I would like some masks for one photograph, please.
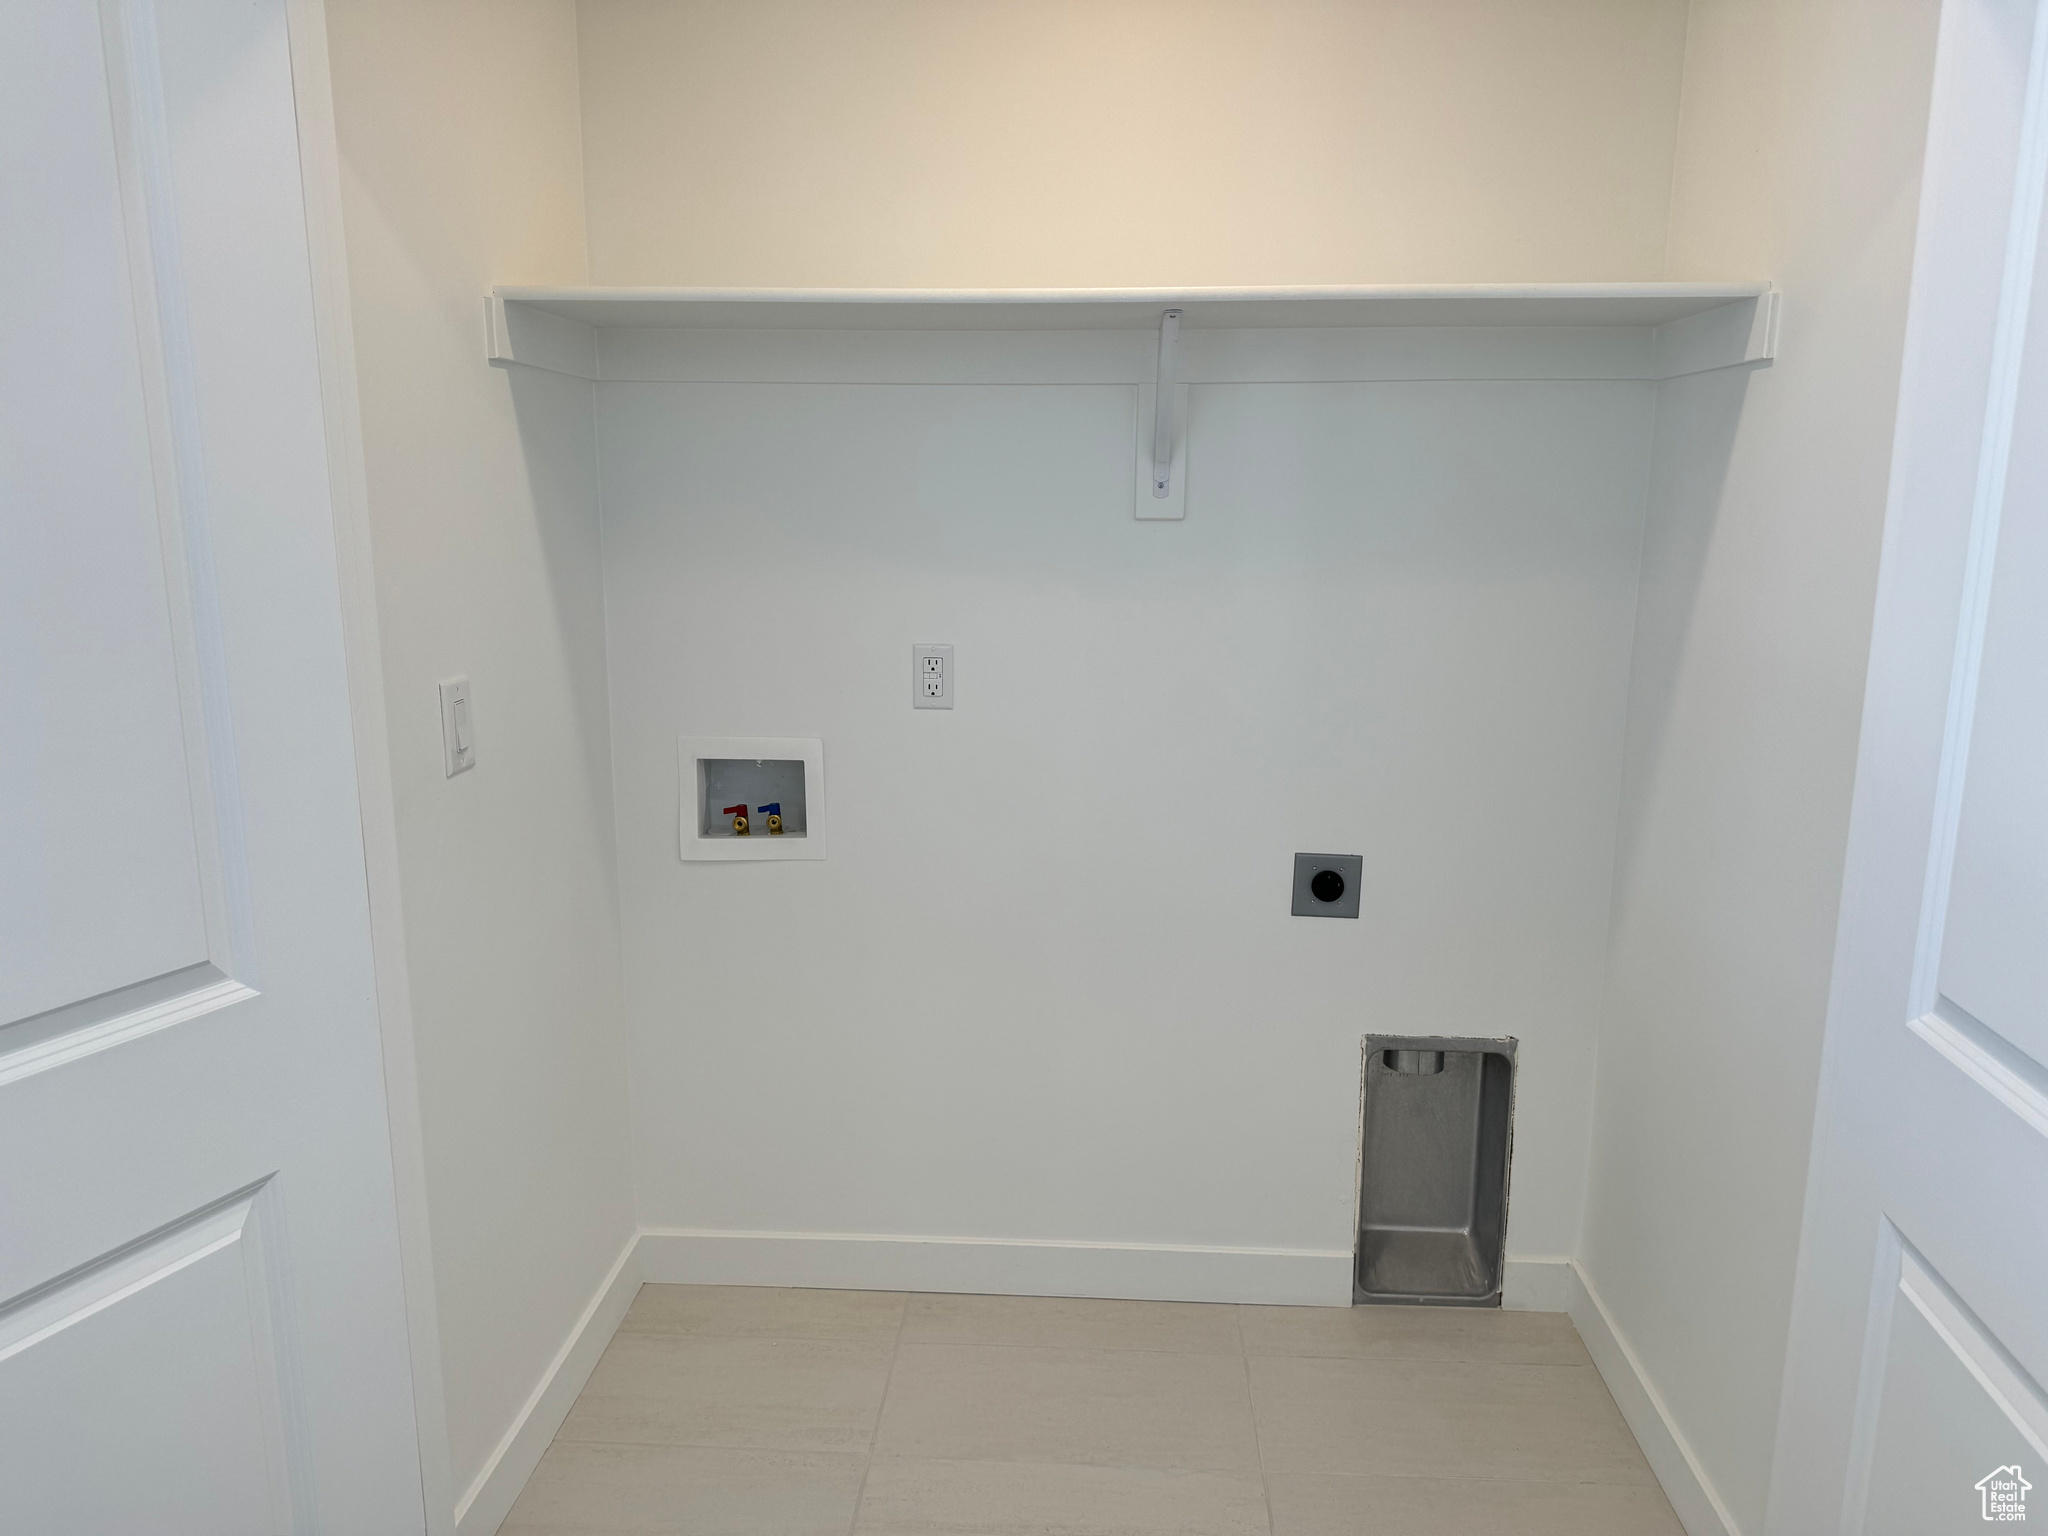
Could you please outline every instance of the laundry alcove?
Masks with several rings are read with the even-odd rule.
[[[490,362],[507,372],[541,518],[583,508],[600,558],[584,600],[600,608],[640,1273],[661,1280],[1344,1303],[1353,1288],[1360,1038],[1428,1018],[1431,1033],[1515,1035],[1521,1043],[1507,1265],[1512,1300],[1544,1271],[1523,1257],[1568,1251],[1579,1216],[1653,436],[1690,425],[1662,382],[1770,363],[1778,300],[1765,283],[1217,293],[808,293],[496,288],[484,300]],[[830,790],[809,808],[830,855],[797,863],[694,863],[676,853],[694,740],[711,735],[816,740]],[[1360,922],[1312,925],[1289,916],[1290,859],[1303,846],[1362,853]],[[1163,314],[1178,313],[1173,520],[1148,505]],[[926,641],[955,647],[954,708],[913,708],[909,653]],[[494,699],[479,681],[479,730],[489,743]]]
[[[1848,792],[1803,729],[1854,736],[1807,695],[1854,699],[1861,642],[1786,680],[1767,653],[1814,622],[1851,636],[1867,497],[1774,459],[1874,403],[1896,326],[1814,308],[1800,246],[1758,233],[1793,202],[1754,177],[1746,65],[1677,3],[1216,6],[533,4],[332,7],[329,22],[392,826],[384,923],[403,940],[432,1274],[430,1325],[464,1530],[507,1508],[641,1280],[1339,1305],[1352,1300],[1360,1212],[1361,1046],[1367,1036],[1516,1041],[1502,1305],[1563,1311],[1592,1245],[1655,1349],[1647,1223],[1702,1160],[1641,1150],[1667,1127],[1711,1145],[1717,1191],[1749,1156],[1804,1166],[1803,1109],[1763,1136],[1699,1122],[1672,1047],[1731,1053],[1783,1012],[1703,1027],[1686,1011],[1756,914],[1741,864],[1764,834],[1743,797],[1761,769],[1813,775],[1812,826]],[[1308,922],[1289,910],[1296,853],[1358,855],[1358,919]],[[1691,1264],[1674,1311],[1770,1308],[1676,1239]],[[437,687],[469,681],[476,766],[444,775]],[[950,646],[950,708],[916,708],[913,648]],[[753,850],[799,769],[804,852]],[[737,841],[701,763],[737,763],[755,825]],[[1672,1354],[1659,1369],[1730,1424],[1755,1416]],[[1781,1328],[1736,1373],[1775,1392]],[[1821,957],[1831,927],[1800,911],[1775,926]],[[1726,1475],[1760,1509],[1758,1435]],[[1726,795],[1710,839],[1672,808]],[[1844,506],[1842,539],[1786,531]],[[1152,498],[1163,402],[1170,495]]]
[[[1659,380],[1769,361],[1777,299],[1756,282],[1201,292],[760,292],[496,288],[486,301],[492,363],[579,382],[537,385],[520,405],[527,453],[550,454],[571,428],[548,414],[591,412],[595,457],[549,472],[597,508],[638,1192],[650,1228],[728,1234],[661,1240],[675,1277],[1325,1301],[1348,1297],[1358,1038],[1414,1016],[1524,1040],[1511,1254],[1564,1250],[1577,1213],[1593,1018],[1618,820],[1626,687]],[[804,867],[724,868],[678,861],[679,740],[711,732],[819,739],[829,770],[830,858]],[[1322,844],[1363,851],[1361,923],[1327,928],[1289,919],[1291,853]],[[1124,1278],[1070,1243],[1202,1251],[1215,1273]],[[956,646],[955,708],[915,711],[905,666],[919,641]],[[1147,491],[1159,397],[1185,400],[1171,423],[1177,520],[1159,521]],[[902,1236],[1045,1239],[985,1277],[949,1246],[892,1247]],[[1159,387],[1161,317],[1179,322],[1168,388]],[[876,1235],[868,1245],[780,1236],[845,1232]]]
[[[1659,380],[1769,361],[1777,299],[1755,282],[1218,292],[751,292],[497,288],[486,300],[492,363],[589,383],[537,386],[521,409],[529,454],[567,435],[535,428],[548,411],[594,412],[586,500],[598,506],[623,946],[642,1218],[677,1231],[974,1235],[1215,1249],[1227,1277],[1121,1281],[1060,1250],[1015,1253],[1002,1281],[937,1268],[927,1282],[1344,1300],[1360,1036],[1417,1016],[1524,1039],[1511,1254],[1564,1250],[1577,1212],[1591,1036],[1619,809],[1625,698]],[[711,732],[820,739],[829,769],[831,858],[805,868],[702,868],[677,859],[678,739]],[[1330,929],[1289,919],[1291,853],[1323,844],[1363,851],[1362,922]],[[1148,492],[1162,315],[1178,318],[1175,521],[1156,521]],[[812,1246],[801,1274],[834,1283],[914,1284],[901,1253]],[[674,1239],[679,1274],[778,1280],[794,1239],[710,1260],[703,1240]],[[913,710],[905,666],[920,641],[955,645],[957,704],[946,714]]]

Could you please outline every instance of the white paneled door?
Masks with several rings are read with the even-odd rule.
[[[261,1532],[403,1533],[424,1525],[397,1237],[288,36],[282,0],[7,0],[0,4],[0,1531],[28,1536],[237,1536]]]
[[[1778,1536],[1863,1532],[1908,1536],[2048,1526],[2048,953],[2048,245],[2041,232],[2048,139],[2048,9],[2034,0],[1947,0],[1943,10],[1898,430],[1815,1149],[1769,1520]]]

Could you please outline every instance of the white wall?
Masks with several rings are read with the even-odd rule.
[[[1636,382],[1197,386],[1184,524],[1134,522],[1132,388],[599,384],[599,435],[639,1201],[650,1227],[1319,1251],[1322,1301],[1347,1299],[1361,1036],[1370,1030],[1519,1035],[1523,1043],[1510,1250],[1568,1254],[1577,1236],[1619,778],[1622,718],[1654,385]],[[695,865],[677,859],[678,734],[820,735],[825,742],[831,856],[821,863]],[[1364,853],[1363,921],[1298,920],[1287,913],[1294,850]],[[910,709],[910,645],[957,644],[957,709]],[[1075,1284],[1112,1286],[1137,1271],[1106,1255]],[[1014,1251],[993,1272],[1014,1289],[1044,1266]]]
[[[1520,1033],[1528,1038],[1511,1244],[1519,1254],[1566,1254],[1576,1244],[1636,537],[1647,387],[1459,394],[1455,387],[1197,393],[1217,424],[1197,452],[1219,467],[1236,432],[1286,487],[1275,507],[1269,482],[1217,487],[1231,515],[1162,534],[1129,524],[1129,391],[775,394],[606,387],[608,571],[642,1217],[652,1225],[1349,1249],[1358,1037],[1371,1027]],[[1679,0],[1327,3],[725,4],[586,0],[579,11],[592,278],[617,284],[1165,284],[1651,277],[1662,264],[1686,14]],[[687,730],[825,735],[839,825],[827,867],[690,871],[674,858],[675,734]],[[1286,852],[1357,847],[1373,860],[1367,921],[1348,933],[1285,917]],[[1347,486],[1342,434],[1386,432],[1383,398],[1455,461],[1441,487],[1404,451],[1400,485]],[[1568,397],[1612,457],[1603,469],[1546,458],[1557,479],[1518,488],[1509,456]],[[962,709],[937,728],[906,709],[899,653],[917,638],[961,644]],[[1182,761],[1145,809],[1088,810],[1103,778]],[[1558,557],[1519,509],[1523,494],[1600,526]],[[891,960],[921,922],[946,936],[915,987]],[[792,630],[739,622],[796,582],[807,607]],[[833,535],[815,499],[828,491],[863,509],[858,530]],[[1129,898],[1104,869],[1160,869],[1158,894]],[[1504,426],[1483,451],[1449,425],[1468,409]],[[1130,654],[1128,683],[1096,680],[1095,644]],[[947,806],[954,825],[902,820],[905,794]],[[1020,464],[1015,432],[1062,466]],[[849,421],[911,456],[888,463]],[[754,411],[795,413],[766,441]],[[740,528],[785,571],[742,554]],[[1285,413],[1323,412],[1326,440]],[[1598,597],[1560,618],[1561,590]]]
[[[1652,278],[1661,266],[1685,21],[1684,0],[1028,0],[965,4],[953,0],[585,0],[580,8],[593,280],[609,284],[1093,286]]]
[[[483,365],[482,295],[493,281],[584,281],[575,17],[568,2],[381,4],[336,0],[329,7],[349,255],[434,1257],[456,1493],[480,1475],[632,1233],[590,385],[556,375],[500,372]],[[479,766],[454,780],[443,778],[436,681],[461,672],[473,682]]]
[[[1934,35],[1935,0],[1744,3],[1697,0],[1692,13],[1667,275],[1685,279],[1736,270],[1770,273],[1786,293],[1780,359],[1751,375],[1711,374],[1662,384],[1630,712],[1611,977],[1604,1016],[1583,1267],[1738,1527],[1761,1529],[1785,1348],[1884,507]]]

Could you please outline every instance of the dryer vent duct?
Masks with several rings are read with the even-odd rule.
[[[1502,1284],[1517,1042],[1513,1038],[1487,1039],[1369,1036],[1365,1045],[1358,1229],[1353,1298],[1358,1303],[1499,1306]]]

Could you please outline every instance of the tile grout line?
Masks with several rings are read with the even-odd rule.
[[[1587,1486],[1613,1488],[1662,1487],[1652,1479],[1583,1473],[1558,1478],[1504,1473],[1460,1473],[1322,1470],[1301,1474],[1322,1478],[1350,1480],[1477,1483],[1551,1487]],[[920,1462],[1151,1472],[1227,1477],[1241,1470],[1225,1466],[1181,1466],[1152,1463],[1083,1461],[1052,1457],[1014,1458],[980,1455],[965,1456],[923,1452],[914,1457],[893,1459]],[[704,1440],[557,1439],[562,1446],[658,1450],[697,1450],[765,1455],[834,1457],[860,1455],[852,1451]]]
[[[1234,1351],[1140,1345],[1017,1342],[1010,1340],[929,1339],[915,1341],[926,1347],[956,1349],[999,1349],[1215,1357],[1236,1353],[1245,1358],[1348,1361],[1366,1364],[1429,1364],[1565,1370],[1593,1370],[1588,1361],[1491,1358],[1479,1353],[1413,1353],[1321,1351],[1267,1347],[1251,1351],[1239,1327],[1239,1348]],[[765,1343],[812,1343],[856,1345],[874,1340],[855,1335],[819,1333],[764,1333],[650,1329],[620,1330],[648,1338]],[[892,1346],[901,1341],[902,1327],[899,1323]]]
[[[864,1462],[862,1474],[849,1522],[848,1536],[855,1536],[859,1525],[868,1481],[874,1461],[879,1429],[900,1351],[910,1303],[916,1293],[906,1291],[902,1296],[902,1305],[891,1350],[889,1366],[885,1376],[884,1389],[879,1400]]]
[[[1270,1487],[1263,1456],[1263,1442],[1259,1427],[1256,1404],[1252,1391],[1250,1371],[1251,1356],[1244,1336],[1243,1319],[1243,1304],[1237,1304],[1232,1308],[1239,1338],[1239,1353],[1245,1379],[1247,1408],[1254,1434],[1255,1453],[1258,1463],[1262,1497],[1267,1517],[1267,1536],[1277,1536]]]
[[[1067,1343],[1021,1343],[1004,1340],[976,1341],[918,1339],[906,1341],[918,1344],[920,1348],[939,1350],[992,1350],[1076,1353],[1111,1355],[1169,1356],[1179,1358],[1226,1359],[1244,1354],[1242,1347],[1227,1349],[1213,1348],[1193,1349],[1139,1348],[1111,1345]]]
[[[1194,1348],[1170,1348],[1155,1346],[1114,1345],[1083,1343],[1043,1343],[1006,1340],[921,1339],[914,1341],[922,1347],[933,1348],[1037,1350],[1142,1355],[1168,1355],[1186,1357],[1226,1358],[1242,1353],[1241,1349]]]

